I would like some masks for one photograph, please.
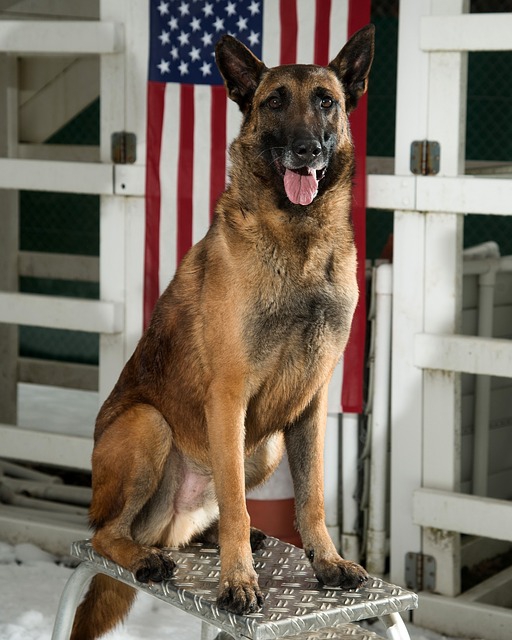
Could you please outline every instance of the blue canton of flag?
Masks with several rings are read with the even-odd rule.
[[[149,81],[212,85],[223,84],[222,79],[216,67],[214,54],[215,44],[222,35],[228,33],[243,42],[260,58],[262,49],[263,2],[254,0],[170,0],[151,0],[151,21],[149,75]]]

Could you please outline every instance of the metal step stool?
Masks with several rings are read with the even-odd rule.
[[[353,623],[376,616],[383,622],[389,640],[411,640],[399,613],[417,607],[417,595],[377,578],[371,578],[363,588],[352,591],[320,586],[302,550],[273,538],[267,538],[262,549],[253,554],[260,587],[265,597],[263,609],[257,613],[244,616],[235,615],[218,608],[216,604],[216,595],[220,569],[218,547],[199,543],[171,551],[177,566],[176,572],[171,580],[160,583],[143,584],[135,580],[133,574],[101,556],[94,551],[89,541],[74,542],[70,553],[82,561],[70,578],[63,592],[56,618],[52,640],[68,640],[76,608],[86,583],[95,573],[102,573],[152,595],[203,620],[201,640],[226,640],[230,638],[260,640],[276,640],[282,638],[298,640],[320,640],[350,638],[354,640],[378,640],[380,636]]]

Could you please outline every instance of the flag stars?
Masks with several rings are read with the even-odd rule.
[[[256,14],[260,13],[260,8],[259,10],[260,3],[253,0],[249,6],[248,9],[252,16],[256,15]]]
[[[178,35],[178,40],[181,46],[183,46],[189,44],[189,42],[190,34],[183,31],[182,30],[179,36]]]
[[[213,16],[214,12],[213,11],[213,5],[210,3],[208,2],[207,1],[202,9],[203,12],[205,17],[208,17]]]
[[[170,28],[171,31],[177,30],[179,26],[179,23],[178,18],[174,17],[170,17],[172,18],[168,21],[168,24]]]
[[[157,8],[161,16],[166,15],[169,13],[169,2],[164,2],[162,0]]]
[[[248,35],[248,40],[249,42],[251,47],[253,47],[259,44],[260,40],[260,33],[255,33],[252,29],[251,32],[249,36]]]
[[[160,39],[162,45],[165,45],[170,43],[170,33],[165,31],[161,31],[163,32],[157,37]]]
[[[213,43],[213,36],[212,34],[205,31],[202,36],[201,39],[202,43],[203,41],[203,46],[206,47],[211,46]]]
[[[217,33],[223,30],[224,30],[224,20],[218,17],[217,17],[213,24],[214,27]]]
[[[190,14],[189,3],[182,2],[178,8],[178,10],[180,13],[182,17],[183,17]]]
[[[162,75],[170,72],[170,64],[169,62],[162,59],[161,59],[160,63],[157,66],[157,67]]]
[[[244,18],[240,17],[237,22],[238,29],[239,31],[243,31],[247,29],[247,18]]]
[[[201,26],[201,21],[199,18],[195,17],[194,17],[190,23],[190,26],[193,32],[196,32],[200,30]]]
[[[234,2],[228,1],[225,7],[225,11],[226,11],[228,16],[232,16],[236,14],[236,5]]]
[[[189,53],[192,62],[199,61],[201,58],[200,49],[196,47],[192,47],[192,48]]]
[[[174,45],[171,49],[170,53],[173,60],[177,60],[179,57],[179,52],[177,47],[175,46]]]
[[[179,71],[182,76],[188,74],[189,72],[189,64],[183,61],[181,61],[178,67]]]
[[[202,71],[203,77],[210,75],[211,75],[212,71],[211,70],[212,64],[205,61],[204,61],[201,67],[200,68],[201,73]]]

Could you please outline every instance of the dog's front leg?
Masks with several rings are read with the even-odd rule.
[[[323,462],[325,430],[327,413],[327,384],[317,394],[300,418],[285,431],[285,441],[294,485],[296,506],[296,519],[306,554],[310,560],[318,580],[322,583],[331,586],[338,586],[348,589],[356,588],[366,581],[368,574],[360,565],[343,559],[337,552],[326,528],[324,506],[324,481]]]
[[[207,405],[207,418],[210,456],[216,493],[219,506],[219,539],[221,562],[221,571],[217,601],[220,607],[237,614],[253,613],[261,607],[263,598],[258,586],[257,577],[253,564],[250,540],[250,520],[246,509],[245,496],[244,452],[245,430],[244,426],[245,410],[242,399],[242,394],[224,384],[217,383],[211,388]]]

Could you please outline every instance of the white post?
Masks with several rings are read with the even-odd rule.
[[[462,285],[462,242],[463,214],[427,213],[425,241],[425,333],[457,334],[460,326]],[[460,437],[461,397],[459,373],[430,370],[424,373],[423,487],[458,491],[460,486]],[[441,151],[440,176],[455,176],[464,174],[465,126],[465,113],[467,78],[467,54],[458,52],[431,52],[429,69],[428,118],[427,138],[440,143]],[[460,593],[460,534],[424,528],[423,533],[423,553],[436,559],[436,591],[445,595],[453,596]],[[452,15],[466,12],[469,8],[469,0],[432,0],[432,12],[437,15]]]
[[[420,212],[395,212],[394,225],[393,313],[391,399],[391,511],[390,580],[403,585],[405,578],[405,553],[421,551],[421,531],[412,518],[412,493],[422,485],[422,373],[413,363],[414,335],[423,331],[423,301],[425,217]],[[430,12],[430,0],[401,0],[400,5],[395,152],[395,174],[401,176],[410,176],[410,146],[413,141],[426,138],[427,125],[428,55],[418,48],[420,17]]]

